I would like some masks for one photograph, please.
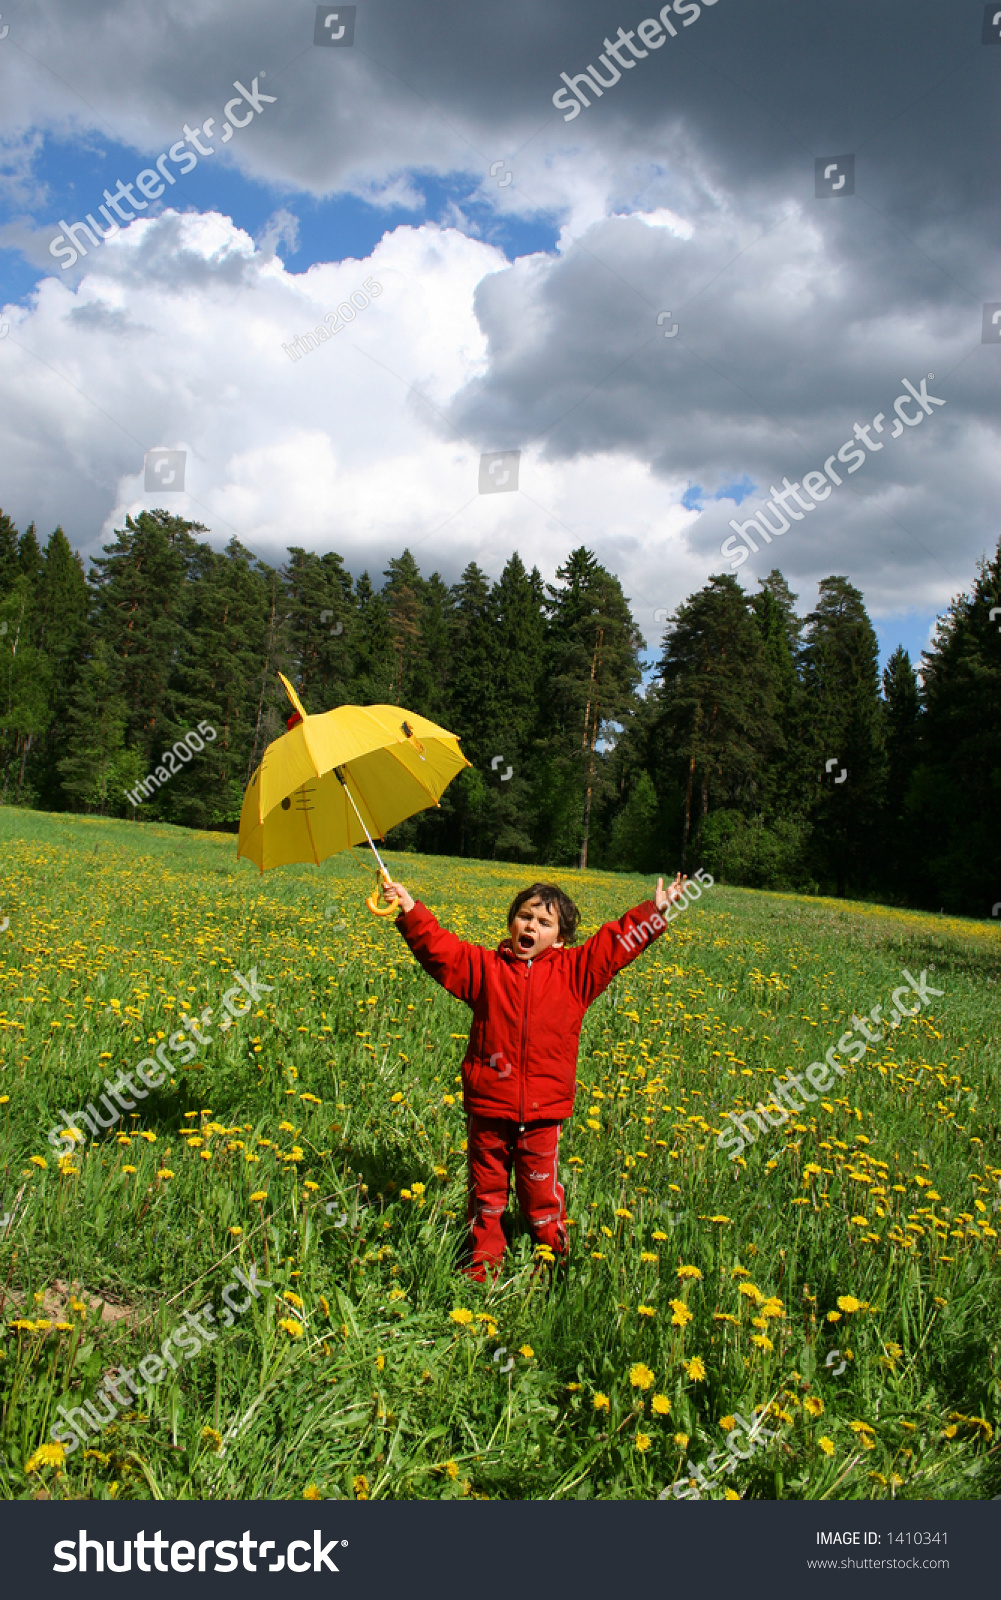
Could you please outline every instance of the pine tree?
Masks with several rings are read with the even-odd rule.
[[[917,678],[908,653],[901,645],[890,657],[882,677],[883,698],[882,709],[883,733],[886,756],[886,778],[880,824],[879,882],[897,893],[905,892],[915,877],[920,878],[913,870],[918,853],[910,819],[904,810],[919,756],[920,726],[920,693]]]
[[[128,786],[134,769],[125,747],[127,709],[121,689],[121,668],[107,643],[97,637],[71,696],[67,722],[66,755],[58,762],[64,789],[74,808],[104,814],[110,810],[121,811],[120,792]]]
[[[845,896],[849,879],[862,886],[874,868],[878,836],[876,822],[881,803],[885,772],[879,704],[878,643],[860,592],[844,576],[823,579],[817,608],[807,617],[808,637],[804,652],[804,682],[811,722],[815,816],[813,851],[818,877],[834,883],[838,896]]]
[[[762,774],[772,756],[783,748],[774,670],[746,595],[731,574],[712,576],[706,586],[679,608],[667,631],[664,653],[658,669],[661,682],[659,744],[683,789],[682,870],[696,848],[710,805],[757,811],[763,798]]]
[[[1001,896],[1001,843],[998,826],[1001,799],[1001,619],[990,620],[990,610],[1001,605],[1001,541],[992,560],[981,562],[971,593],[959,595],[939,621],[933,646],[922,657],[924,713],[921,728],[921,760],[911,785],[906,812],[923,835],[923,846],[915,866],[916,897],[922,903],[975,915],[989,915]]]

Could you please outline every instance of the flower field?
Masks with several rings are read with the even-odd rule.
[[[995,926],[855,904],[713,887],[617,979],[589,1013],[581,1038],[577,1108],[560,1146],[572,1235],[569,1269],[553,1278],[515,1215],[509,1271],[494,1287],[473,1286],[457,1270],[465,1220],[464,1124],[458,1078],[469,1014],[425,977],[393,927],[364,910],[373,875],[359,856],[257,876],[225,835],[5,810],[0,820],[0,1072],[0,1491],[6,1498],[633,1498],[982,1499],[1000,1493],[998,1348],[1001,1323],[998,991],[1001,933]],[[891,1029],[821,1097],[730,1159],[715,1146],[727,1112],[770,1100],[775,1073],[800,1072],[903,981],[905,967],[944,993]],[[521,866],[389,854],[392,869],[447,925],[471,940],[497,942],[512,894],[535,875]],[[71,1114],[160,1050],[164,1081],[92,1138],[57,1140]],[[583,936],[650,893],[650,883],[620,874],[554,872],[583,909]],[[117,1372],[144,1374],[95,1409],[92,1431],[71,1450],[50,1436]],[[198,1351],[166,1362],[155,1355],[186,1321]],[[238,971],[250,1003],[224,1010]]]

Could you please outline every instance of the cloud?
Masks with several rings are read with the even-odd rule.
[[[571,543],[588,542],[650,610],[669,608],[719,567],[729,517],[749,517],[772,483],[801,478],[929,371],[948,405],[870,460],[823,505],[739,573],[745,584],[779,563],[802,593],[825,572],[846,572],[886,616],[944,604],[996,538],[998,349],[980,344],[981,301],[998,296],[993,239],[993,54],[979,45],[980,16],[947,0],[841,0],[838,10],[717,3],[568,125],[551,103],[562,72],[581,72],[619,26],[635,28],[646,8],[611,12],[606,0],[482,8],[365,0],[351,50],[312,46],[312,15],[251,0],[234,9],[42,0],[12,18],[3,58],[7,141],[0,167],[11,209],[0,242],[51,273],[47,248],[61,207],[72,221],[94,207],[111,176],[99,158],[109,138],[137,153],[125,179],[260,74],[275,103],[180,187],[66,275],[7,307],[0,404],[10,450],[4,508],[46,526],[59,519],[86,548],[142,504],[142,454],[155,444],[189,452],[183,510],[277,558],[289,541],[339,549],[357,571],[412,543],[423,563],[453,573],[473,554],[491,572],[514,546],[551,572]],[[315,246],[324,197],[348,195],[383,213],[405,205],[449,224],[391,228],[365,259],[336,261],[344,242]],[[385,290],[333,339],[293,363],[281,348],[346,302],[373,273]],[[491,243],[493,219],[557,219],[558,249],[509,260]],[[480,450],[522,449],[519,493],[477,496]],[[817,200],[814,158],[851,151],[856,155],[856,195]],[[247,227],[225,187],[233,167],[265,198]],[[302,230],[316,266],[289,273]],[[59,140],[71,140],[81,168],[58,168]]]

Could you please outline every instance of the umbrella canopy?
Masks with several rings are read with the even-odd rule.
[[[460,751],[457,737],[432,722],[395,705],[342,706],[320,715],[307,715],[290,684],[282,679],[301,720],[291,730],[269,745],[245,792],[239,829],[238,855],[253,861],[261,870],[298,862],[318,862],[373,835],[383,838],[390,827],[416,813],[438,803],[449,782],[470,763]]]

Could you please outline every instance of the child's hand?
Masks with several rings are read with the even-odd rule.
[[[681,898],[688,879],[679,872],[665,891],[663,878],[658,878],[655,894],[655,901],[658,911],[662,912],[674,901]]]
[[[389,901],[395,899],[399,902],[400,909],[406,913],[413,909],[415,902],[404,886],[400,883],[385,881],[381,883],[381,895],[384,900]]]

